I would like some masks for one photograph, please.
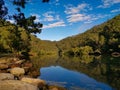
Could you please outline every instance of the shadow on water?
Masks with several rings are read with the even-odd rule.
[[[91,78],[95,79],[96,81],[105,83],[109,85],[112,89],[114,88],[116,90],[120,90],[120,77],[119,79],[120,75],[120,58],[118,57],[114,58],[109,56],[97,56],[97,57],[85,55],[86,56],[78,57],[66,57],[50,56],[46,56],[34,57],[33,60],[34,66],[39,69],[53,66],[59,66],[68,70],[75,72],[81,73],[86,75],[90,77]],[[73,90],[78,90],[76,89],[75,89]]]

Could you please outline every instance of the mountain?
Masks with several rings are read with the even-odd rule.
[[[120,15],[118,15],[116,16],[110,20],[107,21],[100,25],[95,26],[92,28],[83,33],[73,36],[69,37],[59,41],[54,42],[45,40],[41,40],[35,36],[33,35],[29,36],[31,37],[31,42],[30,40],[31,46],[27,46],[27,42],[28,38],[26,33],[24,29],[21,28],[15,29],[14,25],[9,23],[2,20],[0,20],[0,52],[12,52],[13,48],[15,52],[16,48],[17,49],[19,50],[18,46],[23,48],[23,52],[26,47],[30,47],[31,48],[30,53],[34,55],[52,54],[56,54],[77,55],[90,54],[94,53],[103,54],[107,54],[115,52],[119,52],[120,54]],[[11,31],[12,30],[14,31]]]
[[[79,34],[75,36],[66,38],[58,42],[58,45],[62,52],[63,50],[64,54],[66,52],[70,54],[70,53],[73,54],[80,54],[81,48],[80,50],[81,46],[83,49],[85,46],[89,46],[90,49],[90,46],[93,50],[93,52],[105,53],[120,52],[120,15],[117,15],[117,16],[100,25],[95,26],[92,28],[81,34]]]

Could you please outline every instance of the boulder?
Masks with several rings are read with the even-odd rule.
[[[19,60],[18,58],[5,57],[1,57],[0,59],[0,63],[8,64]]]
[[[30,62],[28,61],[24,63],[23,67],[27,67],[32,68],[33,66],[34,65]]]
[[[4,64],[9,63],[12,61],[4,57],[2,58],[0,58],[0,64]]]
[[[9,66],[10,68],[21,67],[21,64],[11,63]]]
[[[8,69],[8,65],[6,64],[0,64],[0,69],[4,70],[2,69]]]
[[[0,73],[0,80],[14,80],[14,75],[13,75],[9,73]]]
[[[21,64],[25,62],[25,60],[19,60],[14,63],[16,64]]]
[[[49,89],[51,90],[58,90],[58,88],[54,87],[54,88]]]
[[[21,81],[29,83],[36,86],[40,88],[44,86],[45,86],[45,81],[44,80],[31,78],[23,77],[21,80]]]
[[[39,90],[38,87],[35,86],[21,81],[15,80],[3,80],[5,81],[0,81],[0,90]]]
[[[53,85],[49,86],[48,85],[49,90],[68,90],[66,88],[57,86],[51,86]]]
[[[25,74],[25,70],[23,68],[15,67],[16,68],[12,68],[10,71],[10,73],[16,76],[20,76]]]

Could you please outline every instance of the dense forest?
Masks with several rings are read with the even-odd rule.
[[[0,53],[14,53],[21,54],[29,51],[30,54],[35,55],[53,54],[66,55],[80,55],[97,54],[110,54],[114,52],[120,53],[120,15],[117,15],[117,16],[110,20],[100,25],[98,25],[83,33],[75,36],[69,37],[59,41],[53,41],[55,42],[49,41],[41,40],[38,38],[33,34],[29,35],[31,36],[29,38],[28,35],[25,29],[22,28],[14,25],[1,19],[0,20]],[[30,38],[30,43],[29,41]]]
[[[83,33],[75,36],[66,38],[62,40],[57,43],[60,49],[64,54],[75,55],[91,54],[110,54],[114,52],[120,52],[120,15],[117,15],[117,16],[110,20],[109,20],[106,22],[100,25],[98,25]]]
[[[66,38],[62,40],[58,41],[50,42],[52,41],[45,41],[34,38],[34,40],[32,40],[32,46],[37,53],[42,54],[48,54],[47,52],[49,51],[49,54],[57,53],[60,55],[71,55],[76,56],[80,55],[97,54],[110,54],[115,52],[120,53],[120,26],[119,28],[120,22],[120,15],[118,15],[112,19],[107,21],[100,25],[98,25],[85,32],[81,34],[76,35],[71,37]],[[35,50],[35,44],[37,48],[38,47],[40,48]],[[35,43],[34,41],[36,41],[36,44]]]

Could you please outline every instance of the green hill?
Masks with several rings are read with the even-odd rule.
[[[92,54],[94,53],[105,54],[103,53],[107,54],[115,52],[119,52],[120,54],[120,15],[117,15],[117,16],[110,20],[100,25],[95,26],[92,28],[81,34],[75,35],[77,36],[72,36],[56,42],[41,40],[36,37],[33,35],[31,35],[31,46],[27,46],[28,37],[24,29],[20,28],[17,29],[14,25],[9,23],[2,20],[0,20],[0,51],[1,53],[5,52],[12,52],[16,50],[22,49],[23,52],[26,48],[26,47],[30,47],[31,48],[30,53],[33,54],[37,55],[50,54],[60,54],[75,55]]]
[[[71,37],[66,38],[58,42],[58,45],[61,50],[62,51],[64,52],[62,53],[75,54],[80,54],[80,52],[83,47],[84,50],[85,46],[89,46],[88,49],[92,48],[93,50],[93,52],[105,53],[120,52],[120,15],[117,16],[110,20],[100,25],[95,26],[89,30],[88,30],[85,32],[81,34]],[[89,53],[89,50],[88,51]]]
[[[34,36],[31,36],[31,48],[32,46],[31,51],[32,54],[43,55],[50,55],[53,54],[51,55],[55,54],[54,55],[58,54],[58,48],[56,46],[56,42],[54,42],[46,40],[41,40],[38,38]]]

